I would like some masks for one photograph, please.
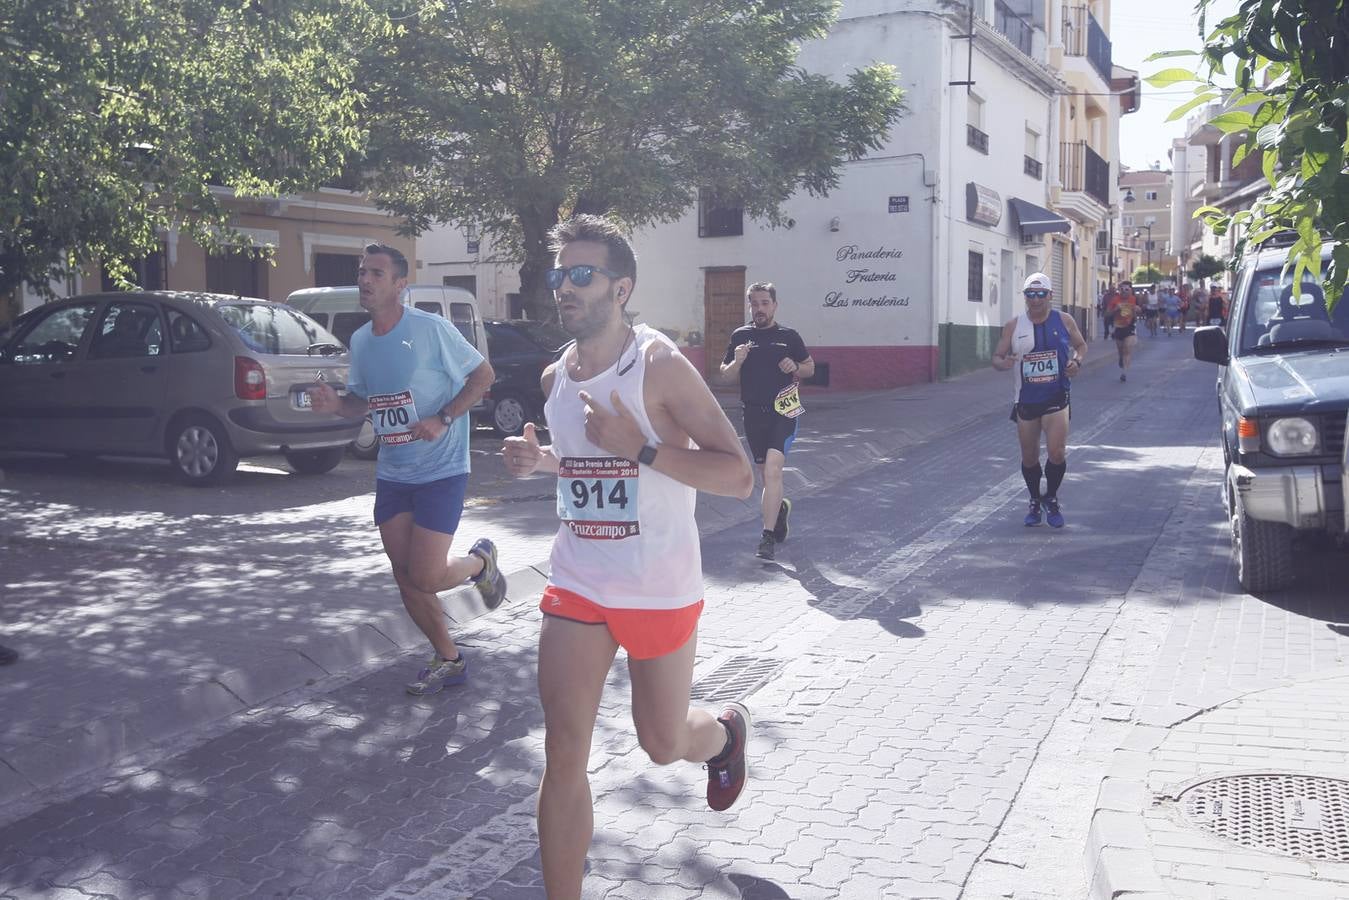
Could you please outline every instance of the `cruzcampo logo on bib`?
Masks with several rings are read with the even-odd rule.
[[[564,457],[560,460],[557,487],[557,508],[559,517],[573,534],[583,539],[616,540],[637,536],[640,532],[638,509],[639,465],[634,462],[620,457]]]
[[[776,396],[773,404],[775,412],[787,418],[796,418],[804,412],[799,395],[799,385],[798,381],[793,381],[779,392]]]

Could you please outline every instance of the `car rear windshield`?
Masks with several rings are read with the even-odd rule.
[[[1292,282],[1293,272],[1290,266],[1287,271],[1277,268],[1260,269],[1253,273],[1247,292],[1241,335],[1240,352],[1244,354],[1270,342],[1272,323],[1283,319],[1280,305],[1285,290]],[[1330,322],[1336,336],[1349,338],[1349,290],[1345,291],[1332,311],[1327,314],[1327,305],[1318,279],[1311,272],[1304,272],[1301,291],[1296,299],[1289,298],[1291,308],[1283,312],[1301,317],[1325,319]]]
[[[280,305],[229,303],[219,305],[215,308],[224,321],[235,329],[249,348],[258,353],[285,355],[295,354],[306,355],[313,344],[330,344],[342,346],[337,337],[303,313]]]
[[[550,351],[556,351],[564,346],[572,340],[571,336],[556,324],[550,323],[530,321],[518,321],[517,325],[537,346]]]

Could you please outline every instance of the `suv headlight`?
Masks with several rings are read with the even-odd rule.
[[[1265,431],[1265,441],[1270,452],[1281,456],[1306,455],[1315,453],[1319,446],[1319,436],[1315,425],[1304,417],[1290,417],[1271,421]]]

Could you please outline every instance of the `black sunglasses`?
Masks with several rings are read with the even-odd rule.
[[[1046,290],[1025,290],[1023,293],[1026,298],[1037,299],[1045,298],[1049,296],[1050,292]]]
[[[565,279],[569,279],[576,287],[584,287],[590,284],[596,272],[614,279],[623,277],[618,273],[599,266],[582,264],[572,266],[568,268],[557,267],[546,270],[545,278],[548,288],[555,291],[560,289]]]

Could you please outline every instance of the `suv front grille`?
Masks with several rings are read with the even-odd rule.
[[[1325,452],[1339,458],[1343,455],[1346,429],[1346,417],[1344,412],[1329,414],[1322,416],[1322,433]]]

